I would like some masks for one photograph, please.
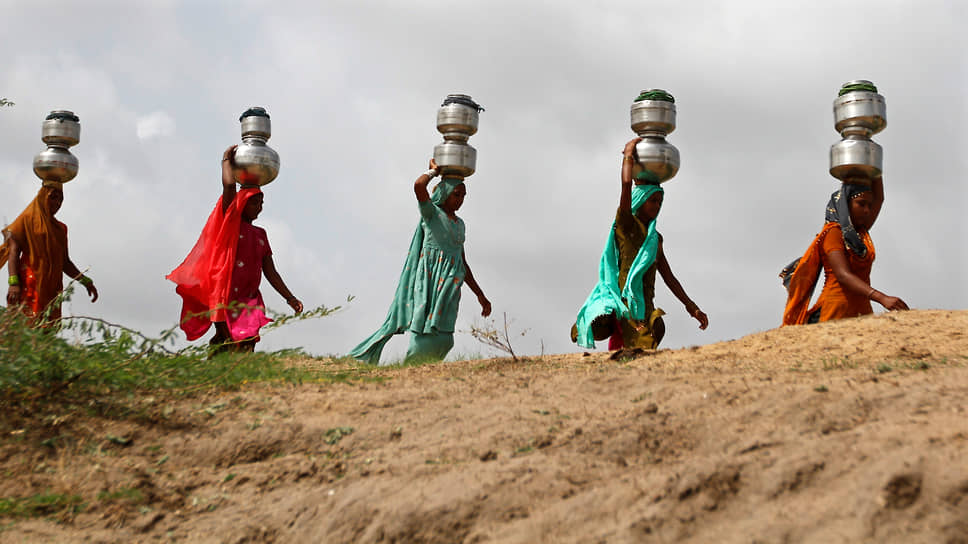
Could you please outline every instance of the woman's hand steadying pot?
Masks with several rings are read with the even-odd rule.
[[[636,149],[637,144],[642,141],[642,138],[636,137],[629,141],[625,146],[623,152],[623,156],[630,156],[635,157]]]

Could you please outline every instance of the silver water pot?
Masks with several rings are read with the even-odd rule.
[[[478,131],[479,113],[484,109],[469,96],[462,94],[450,94],[445,99],[437,113],[437,130],[443,135],[444,141],[434,147],[434,159],[440,168],[442,176],[464,178],[473,174],[476,169],[477,150],[467,143],[468,138]]]
[[[46,182],[66,183],[76,177],[79,166],[79,160],[69,151],[69,147],[79,144],[80,138],[80,126],[79,119],[73,112],[65,110],[53,110],[45,119],[42,125],[42,141],[47,144],[48,148],[35,156],[33,160],[33,171],[41,179]]]
[[[833,177],[846,182],[869,184],[871,180],[881,175],[883,170],[883,151],[880,145],[871,140],[871,136],[886,128],[886,104],[883,96],[879,95],[873,83],[867,80],[854,80],[844,84],[833,103],[835,128],[844,138],[830,147],[829,172]]]
[[[649,135],[660,134],[665,137],[676,129],[676,108],[675,103],[667,100],[642,99],[634,101],[631,107],[631,129],[642,138]],[[644,90],[639,96],[648,96],[652,93],[663,93],[672,97],[660,89]]]
[[[660,183],[667,181],[677,174],[680,164],[680,157],[678,149],[663,138],[655,137],[645,137],[635,146],[639,164],[646,170],[651,172],[657,176]]]
[[[886,116],[886,103],[884,97],[876,92],[869,90],[877,88],[868,80],[855,80],[845,83],[842,87],[843,92],[834,100],[833,107],[835,126],[836,131],[846,136],[845,132],[861,134],[868,138],[884,129],[887,125]]]
[[[680,158],[678,149],[666,141],[666,136],[675,130],[677,110],[672,95],[661,89],[649,89],[641,92],[630,108],[631,128],[642,139],[636,146],[638,161],[642,168],[656,175],[660,183],[667,181],[676,175],[680,166]]]
[[[271,136],[271,124],[269,115],[263,107],[251,107],[240,116],[242,138],[242,142],[237,146],[234,157],[233,175],[236,182],[243,185],[256,186],[262,186],[271,182],[277,177],[280,167],[279,154],[265,143]]]
[[[882,146],[871,140],[858,138],[847,138],[831,146],[830,153],[830,166],[829,171],[832,176],[842,181],[851,180],[855,183],[868,184],[875,178],[882,174],[883,156]]]

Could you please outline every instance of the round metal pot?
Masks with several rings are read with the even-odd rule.
[[[77,175],[79,164],[78,159],[69,151],[64,147],[58,147],[52,146],[36,155],[33,160],[33,171],[41,180],[65,183],[71,180]]]
[[[437,113],[436,122],[437,130],[448,140],[452,139],[466,141],[468,137],[476,133],[478,129],[479,119],[479,110],[463,103],[453,102],[441,106]],[[465,95],[451,95],[449,96],[464,97],[471,98]]]
[[[463,178],[471,175],[475,172],[477,152],[475,148],[465,143],[456,141],[448,140],[439,144],[434,147],[434,160],[440,168],[441,174],[445,176]]]
[[[264,139],[257,137],[248,137],[235,149],[233,173],[235,181],[243,185],[254,185],[263,186],[271,182],[277,177],[280,167],[280,161],[278,153],[266,144]]]
[[[657,176],[660,183],[667,181],[676,175],[680,166],[680,157],[678,149],[661,138],[655,137],[646,137],[635,146],[639,164],[646,170],[651,172]]]
[[[65,110],[53,110],[46,118],[42,125],[42,141],[49,145],[64,147],[70,147],[78,144],[80,137],[80,126],[79,119],[73,112]]]
[[[835,129],[844,135],[857,134],[868,137],[881,131],[887,126],[885,98],[880,94],[868,91],[852,91],[840,96],[834,100],[833,107]]]
[[[641,137],[652,134],[659,134],[666,135],[673,132],[676,127],[676,107],[674,103],[660,100],[643,100],[632,103],[630,111],[631,115],[631,129]]]
[[[883,151],[881,146],[875,142],[865,139],[845,139],[831,146],[830,151],[830,167],[829,171],[832,176],[842,181],[850,180],[870,180],[882,174],[883,160]]]

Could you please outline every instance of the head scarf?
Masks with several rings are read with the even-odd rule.
[[[854,253],[862,258],[866,257],[867,247],[853,225],[850,218],[849,207],[850,200],[865,192],[871,191],[871,187],[865,185],[844,183],[841,188],[833,193],[827,205],[825,217],[826,222],[835,222],[840,224],[846,246]]]
[[[213,322],[226,321],[226,308],[230,301],[230,289],[243,211],[249,199],[263,192],[258,188],[241,188],[227,210],[223,211],[221,196],[209,217],[195,245],[183,262],[166,277],[177,285],[176,292],[184,299],[180,325],[189,340],[194,340],[204,335]]]
[[[619,267],[619,254],[615,238],[615,226],[613,222],[599,265],[599,281],[580,310],[576,322],[578,333],[578,345],[587,348],[595,348],[591,324],[595,318],[612,313],[625,319],[644,320],[646,304],[644,297],[643,276],[655,262],[658,252],[658,234],[656,230],[656,220],[651,220],[648,226],[646,238],[631,266],[624,287],[620,289],[618,285]],[[633,216],[652,194],[665,192],[657,184],[633,185],[631,209]]]
[[[442,207],[444,203],[458,186],[464,183],[464,180],[457,178],[442,178],[440,182],[434,187],[431,197],[432,202],[439,207]]]
[[[65,225],[54,218],[50,211],[49,198],[59,188],[45,185],[41,187],[36,196],[26,208],[4,231],[4,242],[0,249],[0,263],[6,263],[9,257],[9,242],[6,235],[11,234],[27,246],[20,248],[26,261],[22,263],[32,271],[35,279],[36,307],[30,309],[36,313],[43,311],[57,296],[63,290],[63,267],[64,257],[67,252],[67,229]],[[48,318],[55,319],[60,317],[60,308],[52,308]]]

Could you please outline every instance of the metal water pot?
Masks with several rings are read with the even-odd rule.
[[[876,88],[872,82],[865,80],[854,80],[844,84],[833,104],[835,128],[844,138],[830,147],[829,174],[842,181],[854,183],[869,184],[871,180],[881,175],[883,170],[883,148],[869,138],[886,127],[886,104],[883,96],[877,93]]]
[[[661,89],[643,90],[630,107],[631,128],[642,139],[636,146],[638,161],[642,168],[656,175],[660,183],[667,181],[676,175],[680,166],[680,158],[678,149],[666,141],[666,136],[676,129],[676,108],[673,96]]]
[[[881,146],[872,140],[859,138],[847,138],[831,146],[830,153],[830,166],[829,171],[832,176],[842,181],[850,180],[855,183],[869,184],[871,180],[882,174],[883,156],[883,151]]]
[[[835,126],[836,131],[847,136],[844,132],[862,134],[868,138],[886,128],[886,103],[884,97],[876,92],[868,90],[852,90],[842,94],[834,100],[833,107]],[[844,84],[842,88],[861,86],[876,88],[869,80],[854,80]]]
[[[654,100],[644,99],[635,101],[631,106],[631,129],[641,137],[659,134],[666,136],[676,129],[676,107],[674,103],[664,100]],[[652,92],[662,91],[660,89],[642,91],[642,95]]]
[[[450,94],[445,99],[437,113],[437,130],[443,135],[444,141],[434,147],[434,159],[440,168],[442,176],[464,178],[471,175],[476,171],[477,150],[467,143],[468,138],[478,131],[479,113],[484,109],[469,96],[462,94]]]
[[[233,174],[235,181],[243,185],[262,186],[271,182],[277,177],[280,166],[279,154],[265,143],[271,136],[271,124],[269,115],[263,107],[251,107],[240,116],[242,138],[242,142],[237,146],[234,157]]]
[[[73,112],[65,110],[53,110],[45,119],[42,126],[42,141],[47,144],[48,148],[35,156],[33,160],[33,171],[42,180],[52,182],[65,183],[76,177],[79,166],[79,160],[69,151],[69,147],[79,144],[80,138],[80,128],[79,119]]]
[[[651,172],[657,176],[660,183],[667,181],[677,174],[680,164],[680,157],[678,149],[663,138],[657,137],[646,137],[635,146],[639,164],[646,170]]]

